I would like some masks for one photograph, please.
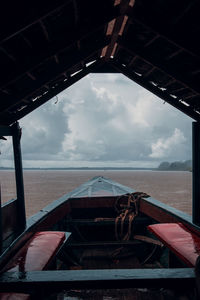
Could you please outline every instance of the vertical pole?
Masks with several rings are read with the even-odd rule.
[[[192,219],[194,224],[199,225],[200,225],[200,123],[198,122],[193,122],[192,127],[192,167],[193,171],[192,182],[192,188],[193,192],[192,199]]]
[[[1,184],[0,187],[0,253],[2,253],[3,245],[3,236],[2,221],[2,211],[1,196]]]
[[[21,134],[21,130],[18,122],[12,126],[13,140],[14,161],[15,165],[16,188],[17,198],[17,199],[18,221],[20,230],[21,230],[25,229],[26,225],[25,203],[24,196],[24,192],[23,173],[22,163],[21,148],[20,144]]]

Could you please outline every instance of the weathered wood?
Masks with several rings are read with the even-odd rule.
[[[13,148],[14,154],[15,172],[16,184],[17,200],[18,220],[19,226],[22,231],[25,228],[26,224],[26,216],[25,207],[24,190],[23,175],[22,162],[21,147],[20,143],[21,135],[21,130],[19,126],[19,123],[15,123],[12,127],[13,135]]]
[[[121,47],[125,48],[127,51],[135,56],[136,55],[158,69],[163,70],[164,67],[165,72],[171,77],[176,79],[180,82],[186,87],[198,93],[200,92],[200,88],[197,84],[196,82],[193,82],[189,80],[188,75],[177,68],[177,66],[175,67],[173,63],[170,63],[170,60],[166,60],[166,62],[165,63],[160,61],[160,57],[156,56],[153,56],[151,52],[147,49],[140,47],[136,44],[132,44],[130,45],[129,41],[125,40],[122,39],[124,38],[119,38],[118,41]]]
[[[98,30],[102,27],[103,28],[106,24],[108,22],[119,15],[119,8],[115,7],[112,12],[105,11],[105,14],[94,21],[92,27],[90,23],[86,22],[86,24],[80,26],[73,30],[73,32],[68,32],[68,36],[67,39],[60,39],[53,42],[48,41],[45,46],[41,49],[39,49],[39,53],[35,53],[35,56],[30,60],[25,61],[24,64],[21,64],[11,72],[5,74],[0,83],[0,89],[9,84],[10,84],[18,78],[22,77],[22,76],[36,68],[39,65],[43,63],[48,59],[50,59],[54,56],[58,55],[61,52],[69,48],[79,40],[79,41],[89,37],[93,33]],[[45,27],[43,20],[39,20],[40,23],[45,36],[49,40],[47,30]]]
[[[112,62],[113,67],[120,72],[143,87],[168,103],[184,113],[189,116],[195,120],[200,120],[200,116],[199,113],[189,106],[187,106],[182,103],[177,99],[173,98],[166,90],[162,90],[158,87],[152,84],[152,83],[145,79],[141,76],[138,75],[134,72],[130,71],[130,69],[122,65],[118,64]]]
[[[44,290],[48,292],[53,291],[58,291],[64,289],[90,289],[123,288],[150,287],[165,287],[169,288],[186,287],[187,289],[195,286],[195,278],[194,269],[182,268],[178,269],[129,269],[97,270],[80,270],[76,271],[72,270],[68,271],[39,271],[19,273],[15,272],[9,272],[5,273],[0,276],[0,290],[4,292],[8,291],[23,292],[34,289],[34,291]]]
[[[10,236],[16,232],[17,230],[18,232],[19,227],[17,215],[17,201],[18,200],[14,199],[2,205],[2,221],[3,233],[2,237],[4,241]],[[10,217],[11,215],[12,217],[12,218]]]
[[[116,221],[116,218],[96,218],[94,219],[72,219],[66,220],[66,223],[69,225],[90,226],[101,226],[110,225],[114,225]],[[137,217],[134,219],[134,223],[139,223],[144,224],[149,223],[149,219],[145,217]],[[130,223],[129,222],[129,219],[125,219],[124,222],[126,224]]]
[[[168,223],[180,221],[189,225],[193,226],[191,216],[181,211],[161,202],[151,197],[147,199],[142,198],[140,201],[140,212],[154,219],[159,222],[164,223],[170,222]]]
[[[83,69],[83,70],[68,79],[69,80],[64,81],[48,93],[43,95],[37,100],[33,102],[28,106],[21,110],[17,112],[12,117],[12,122],[13,122],[20,119],[26,115],[42,105],[65,89],[66,89],[90,73],[92,69],[93,65],[92,65],[88,67]],[[99,61],[95,64],[99,65],[103,62]],[[6,118],[3,120],[5,124],[6,122],[7,124],[7,120]],[[10,117],[8,113],[9,118],[10,120]]]
[[[98,247],[105,247],[109,246],[110,247],[115,246],[113,247],[120,246],[132,246],[137,245],[142,243],[138,240],[134,240],[132,241],[101,241],[83,242],[72,242],[67,244],[66,247],[73,248],[81,248]]]
[[[0,254],[2,252],[3,240],[3,234],[2,219],[2,212],[1,197],[1,184],[0,187]]]
[[[192,188],[193,193],[192,198],[193,202],[192,203],[193,207],[192,212],[192,217],[193,221],[196,225],[200,225],[200,123],[198,122],[193,122],[192,127],[192,146],[193,158],[192,162],[193,162],[192,166],[193,170],[192,183],[193,190]]]
[[[110,36],[100,39],[96,43],[92,43],[89,49],[89,45],[82,47],[81,51],[77,53],[75,53],[67,63],[58,64],[51,66],[51,67],[47,73],[39,78],[30,85],[29,86],[25,86],[21,93],[17,94],[15,97],[15,102],[13,102],[13,97],[10,97],[10,102],[8,101],[4,102],[4,105],[2,102],[2,112],[3,112],[7,111],[8,107],[10,109],[15,106],[18,102],[19,103],[24,99],[32,96],[38,93],[38,96],[43,94],[44,93],[39,91],[46,85],[48,85],[51,81],[56,79],[57,77],[65,72],[71,71],[69,70],[73,68],[73,66],[74,66],[79,64],[82,60],[86,60],[88,59],[109,43],[110,39]]]
[[[26,29],[49,16],[54,13],[65,7],[70,1],[71,0],[64,1],[62,0],[58,2],[60,3],[51,3],[49,7],[48,8],[47,2],[49,5],[49,1],[45,0],[41,5],[40,3],[40,7],[37,7],[38,4],[34,1],[29,1],[28,6],[33,8],[28,11],[29,22],[27,24],[27,10],[22,11],[18,5],[16,4],[17,5],[11,8],[15,11],[16,18],[14,26],[13,26],[12,22],[9,22],[7,27],[6,25],[5,28],[3,32],[1,32],[0,41],[1,44],[11,38],[21,33]],[[21,14],[24,14],[24,17],[16,17],[19,16],[19,10]],[[26,13],[26,18],[25,16]]]

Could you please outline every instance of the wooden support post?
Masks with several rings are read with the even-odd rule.
[[[193,223],[197,225],[200,225],[200,122],[193,122],[192,133],[192,139],[193,139],[192,143],[193,147],[192,146],[193,162],[193,167],[192,165],[193,171],[193,182],[192,186],[193,190],[193,202],[192,212],[193,210],[192,217]]]
[[[21,134],[21,130],[18,122],[12,126],[13,144],[14,157],[15,169],[16,184],[17,202],[18,217],[20,230],[22,230],[25,228],[26,224],[25,204],[24,197],[24,191],[23,174],[22,163],[21,148],[20,144]]]
[[[2,221],[2,210],[1,206],[2,208],[1,199],[1,184],[0,187],[0,253],[2,253],[3,243],[3,236]]]

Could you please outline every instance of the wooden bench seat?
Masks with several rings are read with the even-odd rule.
[[[31,238],[13,257],[5,267],[3,271],[12,272],[38,271],[47,270],[50,265],[54,259],[56,254],[64,242],[66,237],[64,232],[48,231],[38,232],[34,234]],[[14,293],[0,293],[0,300],[26,300],[30,299],[30,295],[26,294]]]
[[[55,256],[57,252],[65,240],[65,232],[47,231],[42,232],[38,232],[34,234],[31,238],[17,253],[9,262],[5,267],[3,271],[18,271],[22,272],[27,271],[39,271],[48,269],[48,268]]]
[[[179,258],[189,267],[194,267],[198,256],[200,255],[200,236],[195,233],[191,231],[181,223],[164,223],[160,224],[148,225],[148,230],[151,232],[166,246]]]

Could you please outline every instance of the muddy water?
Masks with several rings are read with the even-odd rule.
[[[33,171],[24,171],[24,175],[25,193],[27,216],[30,216],[54,200],[69,192],[91,178],[98,175],[106,177],[133,188],[138,191],[146,192],[153,197],[171,206],[188,213],[191,214],[192,192],[192,172],[178,172],[148,171],[101,171],[97,170],[83,171],[59,171],[35,170]],[[0,171],[2,202],[7,201],[15,197],[14,171]]]

